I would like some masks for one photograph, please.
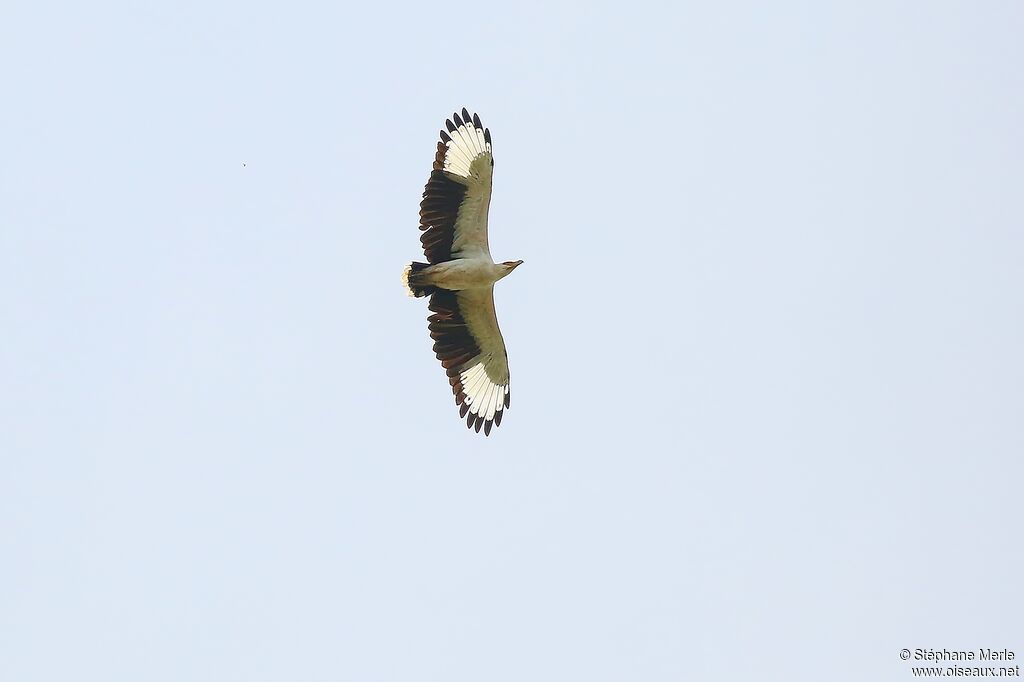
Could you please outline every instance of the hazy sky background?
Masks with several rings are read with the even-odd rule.
[[[1019,2],[960,2],[520,4],[5,2],[0,21],[0,679],[13,681],[446,681],[911,680],[899,649],[1007,647],[1024,657],[1022,503],[1024,436],[1024,10]],[[417,208],[443,118],[468,106],[492,131],[496,161],[490,242],[495,259],[526,261],[495,293],[511,366],[513,407],[489,439],[466,430],[429,345],[425,303],[404,297],[398,274],[419,252]]]

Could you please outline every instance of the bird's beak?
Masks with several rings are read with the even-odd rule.
[[[523,264],[524,261],[523,260],[519,260],[515,262],[514,267],[518,267],[519,265]]]

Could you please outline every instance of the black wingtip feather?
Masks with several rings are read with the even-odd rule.
[[[465,124],[456,111],[453,115],[453,119],[457,127],[461,127]]]
[[[453,121],[449,120],[446,120],[445,124],[448,131],[453,133],[456,129],[456,125],[451,122]]]
[[[487,144],[491,144],[491,137],[489,131],[489,129],[484,129],[484,139]]]
[[[441,131],[440,132],[440,137],[443,142],[447,143],[451,142],[451,137],[443,130]]]
[[[482,129],[483,127],[480,118],[478,114],[474,113],[473,116],[473,120],[474,126],[478,129]]]
[[[467,124],[470,122],[471,118],[467,108],[463,107],[462,111],[462,115],[463,119]]]

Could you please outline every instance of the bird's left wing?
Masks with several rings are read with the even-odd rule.
[[[446,123],[446,131],[441,131],[432,171],[425,188],[420,209],[421,242],[428,262],[437,263],[455,258],[482,257],[490,258],[487,234],[487,224],[491,190],[493,162],[489,130],[483,127],[477,114],[470,116],[468,110],[463,108],[461,117],[457,112]]]
[[[447,373],[461,416],[467,419],[467,426],[479,432],[482,426],[488,436],[492,427],[500,425],[504,409],[510,407],[509,371],[505,346],[498,324],[494,307],[492,287],[456,291],[440,290],[431,295],[429,308],[433,313],[428,319],[431,336],[434,340],[434,351]]]

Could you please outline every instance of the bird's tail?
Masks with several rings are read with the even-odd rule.
[[[429,263],[413,262],[405,266],[402,275],[402,282],[409,296],[418,297],[422,297],[430,295],[437,291],[437,288],[431,285],[423,283],[423,276],[419,274],[423,269],[429,267]]]

